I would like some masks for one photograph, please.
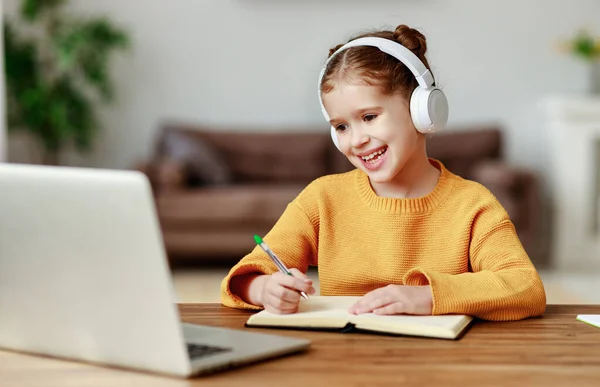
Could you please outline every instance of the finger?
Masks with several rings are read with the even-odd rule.
[[[296,302],[292,302],[284,300],[273,295],[269,294],[267,297],[265,304],[265,308],[268,306],[277,310],[281,313],[293,313],[298,310],[298,306],[299,300]]]
[[[301,290],[309,294],[313,294],[316,292],[313,286],[312,287],[313,281],[308,276],[297,269],[293,267],[290,271],[294,277],[299,279],[309,285],[308,289]]]
[[[295,268],[291,268],[290,271],[294,277],[302,280],[307,283],[312,284],[312,280],[304,273],[303,273],[299,270]]]
[[[305,292],[309,294],[314,294],[316,291],[314,287],[312,286],[313,282],[306,274],[295,268],[291,268],[290,271],[294,277],[299,279],[303,281],[310,286],[307,290],[302,290]]]
[[[378,288],[376,289],[371,291],[362,296],[356,303],[356,305],[361,306],[366,304],[370,302],[372,299],[380,297],[385,293],[385,288]]]
[[[407,314],[407,306],[405,303],[401,302],[394,302],[378,308],[374,309],[373,312],[374,314],[383,315]]]
[[[276,308],[283,311],[288,310],[293,310],[297,308],[298,304],[298,302],[293,302],[287,301],[272,295],[268,295],[266,299],[266,304],[270,305],[271,307]]]
[[[386,305],[393,302],[393,300],[389,295],[384,292],[375,290],[367,294],[357,301],[357,302],[352,308],[353,312],[358,314],[361,313],[366,313],[370,312],[375,309]]]
[[[308,283],[301,279],[279,272],[272,274],[272,276],[275,282],[290,289],[295,289],[293,290],[300,291],[309,292],[312,287],[312,283]]]
[[[369,313],[376,309],[381,308],[394,302],[393,298],[387,295],[380,298],[373,298],[368,302],[355,308],[356,310],[356,314]]]
[[[296,310],[288,309],[279,309],[269,304],[265,304],[264,307],[266,311],[275,314],[291,314],[296,312]]]
[[[369,312],[376,308],[386,305],[392,302],[390,295],[383,288],[379,288],[370,292],[366,294],[357,301],[349,310],[350,313],[364,313]]]
[[[281,285],[277,285],[267,290],[273,296],[284,301],[294,303],[298,303],[300,298],[300,294],[298,291],[287,288]]]

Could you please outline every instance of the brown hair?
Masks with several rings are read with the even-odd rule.
[[[398,93],[408,99],[418,84],[412,72],[401,62],[392,56],[381,51],[377,47],[365,46],[359,46],[346,49],[338,54],[330,61],[323,77],[320,88],[322,94],[332,91],[336,83],[341,81],[354,82],[360,82],[381,87],[381,91],[388,95]],[[427,47],[425,36],[417,30],[404,25],[400,25],[393,31],[386,30],[366,33],[353,37],[350,41],[363,37],[378,37],[388,39],[399,43],[413,52],[429,70],[429,65],[425,55]],[[329,50],[330,56],[344,44],[340,44]]]

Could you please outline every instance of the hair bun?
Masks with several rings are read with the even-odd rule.
[[[426,39],[424,35],[417,30],[410,27],[406,25],[402,24],[402,25],[397,26],[393,34],[394,40],[413,52],[417,57],[421,58],[426,54],[427,48]]]
[[[329,50],[329,55],[328,55],[329,57],[333,55],[337,50],[343,46],[343,44],[339,44],[337,45]]]

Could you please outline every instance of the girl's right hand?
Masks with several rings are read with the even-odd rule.
[[[315,290],[312,284],[312,280],[308,278],[305,274],[294,268],[290,269],[292,276],[279,272],[274,273],[265,277],[262,288],[261,295],[262,304],[268,312],[279,314],[287,314],[294,313],[298,310],[298,306],[301,298],[300,291],[303,291],[308,294],[314,294]]]

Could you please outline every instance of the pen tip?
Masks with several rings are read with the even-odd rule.
[[[254,237],[254,239],[257,244],[261,244],[262,242],[262,241],[261,237],[255,234]]]

